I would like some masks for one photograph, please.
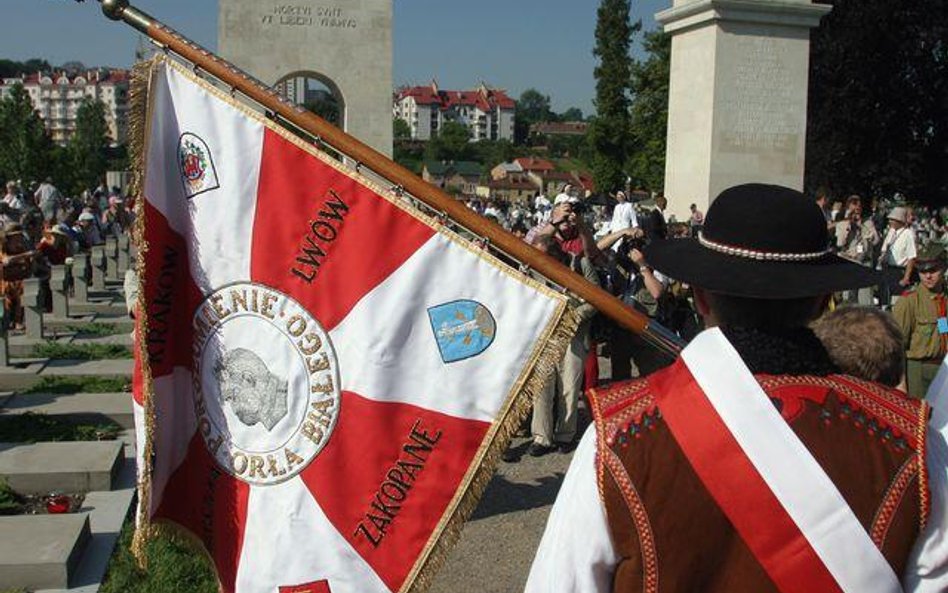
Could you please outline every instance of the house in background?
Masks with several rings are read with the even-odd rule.
[[[394,117],[400,118],[409,124],[412,139],[427,140],[436,135],[446,122],[451,121],[460,123],[470,130],[472,142],[483,140],[514,140],[514,117],[516,102],[501,89],[492,89],[482,82],[473,90],[461,91],[441,90],[434,81],[428,86],[405,87],[397,91],[394,97],[393,112]]]
[[[475,195],[483,170],[482,164],[471,161],[428,161],[423,164],[422,179],[431,184],[450,192],[452,190],[456,193],[467,195]]]
[[[126,70],[100,68],[71,72],[39,72],[19,77],[0,79],[0,98],[7,98],[15,85],[20,84],[29,95],[35,110],[41,118],[53,141],[60,145],[65,145],[75,132],[78,109],[84,100],[99,100],[105,107],[105,117],[112,146],[127,142],[130,73]]]

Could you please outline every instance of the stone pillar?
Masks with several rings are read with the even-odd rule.
[[[107,266],[105,250],[103,245],[92,246],[91,254],[92,276],[92,286],[95,291],[105,291],[105,275]]]
[[[802,190],[804,175],[810,29],[819,25],[821,17],[831,10],[831,6],[814,4],[809,0],[674,0],[673,7],[657,14],[656,18],[672,36],[665,191],[670,203],[668,213],[687,221],[691,202],[706,212],[711,200],[727,187],[746,182],[774,183]]]
[[[118,271],[120,279],[124,279],[125,272],[129,269],[130,255],[130,242],[128,234],[124,233],[118,237]]]
[[[24,280],[23,285],[23,295],[24,321],[26,332],[26,338],[34,340],[42,340],[44,335],[43,326],[43,321],[44,307],[41,297],[41,281],[37,278],[29,278]]]
[[[88,302],[88,297],[89,281],[91,272],[90,257],[89,253],[78,253],[73,258],[72,274],[74,285],[74,295],[77,302]]]
[[[52,313],[55,318],[65,319],[69,317],[68,293],[68,275],[67,266],[63,265],[51,265],[50,281],[50,287],[52,294]]]
[[[106,280],[120,280],[118,269],[118,245],[117,238],[113,236],[106,237],[105,247],[106,263]]]

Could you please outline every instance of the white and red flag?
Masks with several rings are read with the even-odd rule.
[[[474,504],[521,409],[565,347],[573,321],[564,298],[475,248],[398,197],[312,147],[166,58],[152,64],[145,135],[138,344],[134,391],[140,455],[140,523],[174,523],[195,535],[214,561],[223,591],[243,593],[364,593],[409,591],[428,576],[427,571]]]

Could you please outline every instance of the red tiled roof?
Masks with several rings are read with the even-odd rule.
[[[437,92],[430,86],[417,86],[401,89],[396,96],[397,101],[408,97],[412,97],[418,105],[437,105],[440,109],[444,110],[459,106],[471,106],[485,112],[490,112],[497,108],[502,109],[515,109],[515,102],[501,90],[487,89],[483,91],[478,90],[458,91],[447,91],[441,90]]]
[[[525,171],[530,171],[543,172],[555,170],[555,167],[551,162],[544,159],[540,159],[533,157],[522,157],[514,160]]]
[[[551,135],[582,135],[586,133],[589,125],[585,122],[541,122],[530,125],[530,133],[534,134]]]

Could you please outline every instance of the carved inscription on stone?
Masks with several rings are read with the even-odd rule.
[[[308,27],[338,29],[356,29],[358,25],[357,19],[353,18],[342,8],[330,6],[298,4],[279,4],[269,8],[259,17],[262,24],[266,27]]]
[[[730,99],[723,104],[719,151],[735,153],[766,153],[795,154],[802,137],[801,121],[797,96],[800,91],[796,85],[807,84],[796,79],[786,62],[786,49],[776,39],[759,37],[748,37],[737,40],[736,57],[732,78],[726,83],[732,87],[725,90]]]

